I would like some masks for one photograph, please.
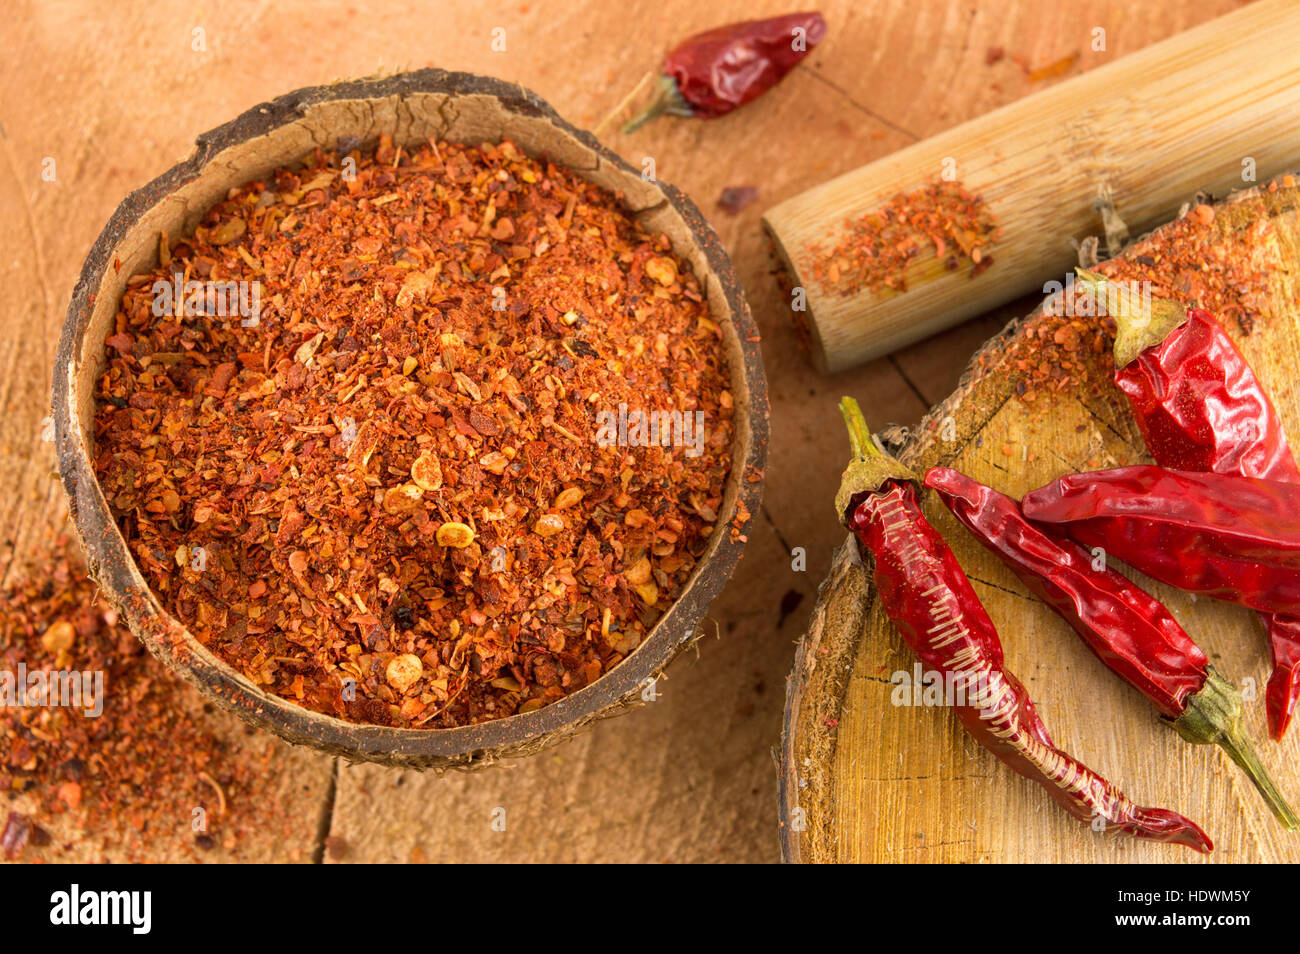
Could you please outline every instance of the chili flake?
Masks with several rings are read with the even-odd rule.
[[[698,280],[664,236],[648,234],[616,197],[552,162],[529,158],[512,143],[395,148],[385,137],[373,155],[313,153],[303,164],[234,190],[204,217],[193,238],[166,237],[167,263],[128,282],[97,388],[95,471],[132,552],[159,599],[203,644],[261,688],[306,707],[353,721],[432,728],[470,724],[539,708],[587,685],[636,647],[692,574],[715,528],[731,463],[734,408],[721,338]],[[187,307],[157,314],[152,289],[177,277],[216,283],[260,282],[260,311],[254,322]],[[599,415],[623,408],[705,422],[697,442],[599,440]]]
[[[32,554],[30,567],[0,594],[0,671],[14,676],[39,674],[52,687],[55,673],[81,674],[81,698],[65,700],[92,704],[89,709],[25,698],[29,705],[0,705],[0,789],[11,798],[24,797],[33,814],[10,810],[2,839],[4,853],[12,859],[52,842],[44,826],[79,839],[133,862],[141,859],[141,835],[174,832],[179,845],[221,844],[237,856],[240,835],[266,834],[265,804],[273,798],[270,765],[277,742],[231,745],[229,725],[238,733],[253,731],[211,710],[197,693],[155,660],[99,595],[96,586],[86,575],[78,546],[65,536]],[[203,834],[194,835],[195,809],[204,809]],[[99,690],[87,686],[84,676],[103,673]]]
[[[1185,215],[1139,240],[1120,257],[1099,264],[1096,271],[1115,281],[1148,288],[1153,297],[1173,298],[1208,310],[1235,324],[1242,334],[1250,334],[1257,320],[1269,320],[1268,272],[1265,264],[1272,228],[1262,210],[1251,228],[1222,233],[1213,207],[1200,204],[1189,207]],[[1087,398],[1112,393],[1114,320],[1107,316],[1093,316],[1082,284],[1074,284],[1074,298],[1068,303],[1059,293],[1026,320],[1024,330],[1009,341],[1007,360],[1016,373],[1017,396],[1031,406],[1042,396],[1065,391]],[[984,353],[980,362],[1001,361],[1001,356]]]
[[[1001,236],[1001,228],[981,196],[969,193],[959,182],[938,180],[911,192],[896,194],[879,208],[845,223],[843,233],[833,245],[826,241],[809,244],[799,268],[828,291],[848,296],[867,290],[877,294],[886,288],[901,292],[907,289],[907,270],[927,249],[951,271],[961,267],[961,258],[972,262],[972,278],[992,266],[993,258],[987,251]]]

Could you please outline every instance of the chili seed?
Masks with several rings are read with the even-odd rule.
[[[387,664],[385,671],[386,681],[399,692],[404,693],[420,680],[423,673],[423,664],[419,657],[412,654],[404,654],[393,658]]]
[[[462,549],[473,543],[476,535],[473,529],[464,523],[454,522],[449,522],[441,525],[436,532],[436,540],[439,546]]]
[[[441,467],[436,455],[431,452],[427,451],[419,456],[412,466],[411,471],[412,481],[424,491],[435,491],[441,488],[443,480]]]
[[[47,650],[53,652],[70,650],[75,642],[76,634],[75,627],[70,623],[62,620],[52,624],[41,638],[42,646]]]
[[[635,587],[646,583],[650,579],[651,573],[651,564],[647,557],[643,556],[630,567],[623,574],[628,583]]]
[[[550,537],[560,532],[565,529],[563,520],[559,515],[553,514],[543,514],[534,524],[534,532],[543,537]]]
[[[662,257],[648,259],[643,268],[647,274],[661,285],[666,286],[672,285],[677,280],[677,271],[675,263],[670,259]]]
[[[393,515],[411,513],[420,502],[424,491],[414,483],[409,483],[390,488],[385,492],[383,500],[383,507],[386,513]]]
[[[570,487],[560,492],[555,499],[552,507],[557,510],[563,510],[575,505],[582,499],[584,495],[582,489],[575,487]]]

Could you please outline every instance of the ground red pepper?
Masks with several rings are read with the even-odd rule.
[[[836,501],[837,515],[855,535],[865,556],[872,557],[874,582],[884,610],[924,665],[945,674],[952,674],[966,685],[984,684],[984,690],[956,706],[957,715],[973,738],[1020,774],[1039,784],[1072,816],[1088,824],[1101,819],[1108,830],[1119,830],[1140,838],[1183,844],[1205,853],[1213,849],[1211,841],[1195,823],[1170,810],[1139,807],[1106,780],[1055,746],[1021,683],[1004,666],[1002,648],[996,630],[948,545],[923,517],[917,497],[916,480],[900,463],[876,449],[856,403],[847,397],[840,402],[853,443],[854,460],[846,471]]]
[[[1151,315],[1136,316],[1118,297],[1115,383],[1129,400],[1145,442],[1157,463],[1172,469],[1209,471],[1300,483],[1300,473],[1279,418],[1264,387],[1224,329],[1209,312],[1163,299],[1154,300]],[[1266,614],[1264,621],[1269,635],[1274,667],[1265,698],[1271,734],[1281,740],[1300,698],[1300,619]],[[1106,278],[1101,274],[1081,273],[1086,285],[1098,294],[1105,294]]]
[[[86,576],[79,549],[67,536],[36,549],[0,597],[0,673],[14,675],[76,672],[103,673],[102,713],[96,716],[66,705],[0,706],[0,790],[13,801],[0,840],[9,858],[56,857],[77,847],[81,859],[88,847],[101,851],[103,860],[134,861],[156,859],[159,850],[197,859],[220,847],[225,858],[238,858],[248,840],[278,836],[274,760],[282,743],[259,735],[233,717],[216,711],[146,651]]]
[[[1300,617],[1300,485],[1221,474],[1169,470],[1154,466],[1134,466],[1061,477],[1023,497],[1022,510],[1029,519],[1052,524],[1080,543],[1098,547],[1153,578],[1182,589],[1270,612]]]
[[[717,118],[757,99],[784,78],[826,34],[826,22],[819,12],[807,12],[725,25],[693,36],[684,41],[665,58],[654,98],[651,103],[624,126],[623,133],[631,133],[659,115],[674,115],[687,118]]]
[[[303,165],[237,189],[206,215],[194,238],[161,243],[161,268],[131,280],[108,343],[107,367],[98,384],[95,469],[135,559],[163,604],[205,645],[260,687],[304,706],[355,721],[430,728],[463,725],[539,708],[589,684],[635,649],[693,572],[715,527],[730,466],[734,408],[721,337],[697,280],[662,237],[647,234],[616,197],[553,163],[527,157],[509,141],[480,147],[434,142],[409,152],[383,139],[374,155],[314,153]],[[199,279],[260,281],[263,307],[257,326],[211,314],[155,315],[153,287],[175,273]],[[649,431],[649,414],[667,415],[657,437]]]
[[[1242,700],[1240,692],[1209,665],[1207,657],[1160,601],[1107,565],[1097,568],[1093,554],[1050,528],[1027,521],[1015,500],[950,468],[932,468],[925,474],[925,486],[936,491],[951,513],[988,549],[998,556],[1032,592],[1064,618],[1106,666],[1145,695],[1183,738],[1194,743],[1220,745],[1245,772],[1283,825],[1294,830],[1300,821],[1269,777],[1241,727]]]
[[[812,243],[802,254],[798,270],[829,291],[848,296],[866,290],[878,294],[887,289],[898,292],[908,289],[908,269],[928,250],[950,270],[957,270],[965,260],[973,264],[969,274],[974,277],[993,265],[990,249],[1002,235],[997,221],[981,196],[969,192],[958,182],[938,180],[910,192],[896,194],[872,211],[844,223],[842,234],[832,243]]]
[[[1217,214],[1212,206],[1190,206],[1187,214],[1134,243],[1123,255],[1096,267],[1113,280],[1146,284],[1155,296],[1196,302],[1248,334],[1257,323],[1271,321],[1269,275],[1258,267],[1274,237],[1270,220],[1259,216],[1249,228],[1224,232],[1214,226]],[[1096,314],[1083,282],[1073,284],[1074,297],[1051,296],[1040,311],[1029,316],[1008,343],[1005,354],[992,348],[978,355],[981,371],[993,364],[1013,370],[1017,398],[1031,407],[1050,411],[1052,395],[1065,393],[1089,399],[1112,393],[1114,319]],[[1264,188],[1270,192],[1295,186],[1296,177],[1284,176]]]

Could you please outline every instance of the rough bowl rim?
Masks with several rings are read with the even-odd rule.
[[[494,96],[507,111],[547,120],[605,162],[633,175],[641,174],[588,133],[569,124],[542,99],[521,86],[476,74],[427,69],[390,77],[303,88],[249,109],[237,118],[197,137],[195,153],[123,199],[86,257],[65,318],[54,366],[53,407],[59,468],[72,518],[86,550],[88,569],[149,650],[204,694],[249,722],[289,740],[353,759],[414,767],[464,767],[506,756],[527,754],[567,737],[598,717],[622,710],[697,635],[698,624],[737,564],[744,546],[728,530],[736,508],[742,502],[751,515],[759,512],[769,426],[767,393],[756,328],[734,268],[717,235],[691,200],[667,182],[654,183],[686,223],[728,302],[743,361],[730,367],[734,388],[738,377],[748,394],[748,439],[738,430],[732,465],[737,492],[732,510],[718,516],[716,547],[696,571],[681,594],[627,659],[589,685],[539,710],[456,728],[414,729],[352,723],[309,710],[256,688],[223,661],[215,664],[182,644],[196,638],[135,581],[138,571],[100,490],[72,403],[73,380],[93,309],[93,298],[116,247],[143,215],[200,172],[215,155],[300,118],[311,106],[335,100],[402,98],[415,93]]]

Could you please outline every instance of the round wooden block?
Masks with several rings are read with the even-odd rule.
[[[780,764],[781,844],[787,862],[1192,862],[1206,859],[1185,848],[1096,833],[1059,811],[1040,787],[1015,774],[966,735],[950,709],[893,704],[893,673],[912,670],[914,658],[876,602],[870,577],[850,539],[838,552],[789,677]],[[927,491],[922,495],[926,516],[948,540],[1000,631],[1008,668],[1022,679],[1058,744],[1112,781],[1139,804],[1174,809],[1202,825],[1217,845],[1210,862],[1300,861],[1300,836],[1283,831],[1246,778],[1219,748],[1187,744],[1162,722],[1148,701],[1103,666],[1062,618],[1040,602]],[[892,447],[916,471],[949,465],[1016,497],[1066,473],[1150,461],[1126,401],[1109,381],[1113,365],[1107,352],[1080,359],[1099,318],[1077,318],[1086,333],[1080,340],[1039,311],[1008,326],[977,354],[957,391]],[[1290,435],[1300,435],[1300,394],[1294,385],[1300,354],[1297,266],[1300,262],[1300,191],[1290,179],[1236,195],[1213,211],[1200,207],[1135,244],[1110,264],[1122,278],[1151,277],[1184,299],[1215,310],[1272,395]],[[1285,795],[1300,801],[1300,730],[1278,744],[1268,740],[1263,695],[1270,670],[1266,638],[1253,612],[1141,581],[1167,604],[1218,669],[1247,695],[1245,726],[1262,760]]]

